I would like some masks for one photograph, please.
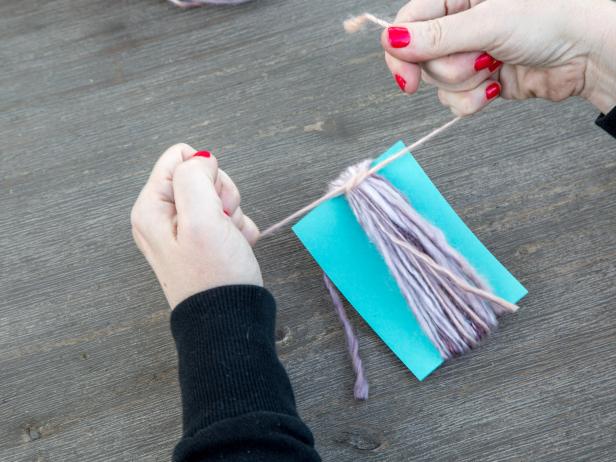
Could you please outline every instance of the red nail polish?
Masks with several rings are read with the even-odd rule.
[[[504,63],[500,62],[502,61],[494,60],[492,64],[489,66],[489,70],[490,72],[494,72],[497,69]]]
[[[494,58],[487,53],[483,53],[477,57],[475,62],[474,64],[474,68],[476,71],[480,71],[487,68],[491,66],[491,64],[495,61]]]
[[[388,38],[390,45],[394,48],[403,48],[409,45],[411,41],[411,37],[410,33],[407,28],[401,27],[388,27]]]
[[[211,153],[208,151],[198,151],[192,156],[195,157],[202,157],[207,158],[211,157]]]
[[[404,93],[406,85],[406,80],[401,76],[397,74],[395,76],[395,80],[400,88]]]
[[[489,101],[490,100],[500,95],[501,89],[500,85],[497,83],[493,83],[489,85],[488,85],[485,91],[486,97]]]

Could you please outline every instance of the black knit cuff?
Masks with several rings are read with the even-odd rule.
[[[607,115],[601,114],[596,120],[597,125],[602,128],[606,131],[611,135],[616,138],[616,107],[610,111]]]
[[[293,394],[287,375],[277,357],[275,349],[275,301],[267,290],[258,286],[238,285],[220,287],[197,294],[180,303],[173,311],[171,317],[171,329],[177,345],[179,368],[179,377],[182,396],[184,432],[185,436],[191,436],[197,430],[221,420],[256,411],[268,411],[297,416]]]

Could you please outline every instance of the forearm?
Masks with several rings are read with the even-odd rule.
[[[171,325],[178,351],[180,384],[182,393],[184,436],[176,448],[175,461],[197,460],[202,461],[223,457],[227,460],[246,460],[246,454],[251,454],[251,460],[286,461],[295,460],[317,461],[319,457],[313,447],[312,435],[297,414],[290,382],[276,355],[274,338],[275,302],[267,290],[256,286],[225,286],[198,294],[181,303],[172,314]]]

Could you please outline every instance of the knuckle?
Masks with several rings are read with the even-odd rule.
[[[246,218],[242,211],[238,207],[238,210],[235,215],[234,217],[234,221],[238,229],[242,230],[246,224]]]
[[[470,0],[447,0],[446,2],[448,14],[454,14],[465,10],[471,8]]]
[[[448,103],[445,91],[441,89],[439,89],[437,93],[438,98],[441,104],[447,107]]]
[[[443,79],[446,84],[453,85],[457,85],[463,82],[466,78],[466,74],[463,69],[458,66],[453,65],[449,67],[447,71],[444,75],[444,79]]]
[[[143,230],[143,216],[141,212],[141,209],[138,202],[131,208],[130,218],[131,228],[134,230]]]
[[[185,150],[192,149],[187,144],[183,143],[177,143],[172,145],[164,151],[163,156],[165,156],[173,154],[181,153]]]
[[[465,116],[468,115],[473,114],[475,111],[475,105],[471,96],[466,96],[462,98],[461,99],[457,105],[457,109],[460,114]]]
[[[168,150],[181,151],[185,149],[189,149],[191,148],[188,144],[181,142],[182,143],[177,143],[171,146]]]
[[[237,206],[241,203],[241,194],[238,188],[233,183],[232,190],[232,195],[233,199]]]
[[[214,172],[217,172],[219,167],[218,166],[218,159],[214,156],[213,156],[207,160],[214,166],[212,167]]]

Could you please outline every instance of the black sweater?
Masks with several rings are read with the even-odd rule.
[[[601,114],[596,121],[597,125],[602,128],[606,131],[611,135],[616,138],[616,107],[610,111],[607,115]]]
[[[224,460],[229,461],[320,461],[311,432],[297,414],[293,393],[287,374],[278,359],[275,348],[275,302],[268,290],[254,286],[225,286],[200,293],[189,298],[176,307],[171,316],[171,329],[176,342],[179,364],[179,376],[183,407],[183,437],[175,448],[174,460],[183,462]]]

